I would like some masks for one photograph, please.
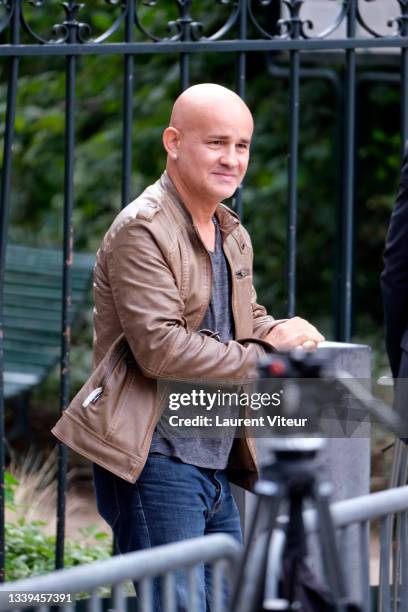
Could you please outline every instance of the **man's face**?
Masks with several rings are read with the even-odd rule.
[[[253,124],[249,111],[239,106],[222,109],[210,109],[193,117],[187,126],[180,131],[180,142],[178,156],[177,170],[185,189],[195,195],[211,201],[218,202],[231,197],[242,181],[248,167],[250,141],[252,136]]]

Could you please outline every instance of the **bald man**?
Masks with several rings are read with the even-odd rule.
[[[129,390],[126,404],[130,409],[101,415],[106,432],[87,454],[95,461],[95,484],[99,511],[113,529],[122,553],[217,532],[228,533],[241,542],[241,533],[237,509],[230,490],[230,481],[250,489],[257,476],[255,448],[249,439],[235,438],[233,429],[220,438],[170,436],[162,423],[152,389],[158,379],[188,379],[196,382],[216,380],[237,381],[247,377],[260,357],[273,350],[286,350],[299,346],[313,349],[324,338],[312,325],[300,318],[277,321],[258,304],[252,282],[252,250],[250,238],[236,214],[221,202],[233,195],[246,173],[253,130],[253,119],[248,107],[235,93],[215,84],[201,84],[187,89],[175,102],[169,126],[163,132],[163,142],[167,155],[166,170],[158,181],[149,187],[117,216],[104,238],[97,256],[94,278],[94,346],[95,366],[99,363],[119,335],[124,332],[136,363],[134,388]],[[197,576],[200,609],[204,611],[209,603],[209,591],[206,573],[203,566]],[[188,610],[185,579],[177,575],[177,610]],[[154,609],[161,610],[160,585],[154,584]],[[97,402],[86,429],[91,433],[98,407]]]

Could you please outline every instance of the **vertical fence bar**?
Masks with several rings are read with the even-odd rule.
[[[401,577],[401,551],[402,545],[401,545],[403,536],[401,520],[403,515],[398,513],[395,517],[395,522],[394,529],[391,540],[392,560],[392,568],[391,591],[392,610],[397,612],[398,607]]]
[[[212,600],[213,612],[222,612],[224,608],[224,581],[226,580],[225,571],[225,562],[223,559],[212,564]]]
[[[175,582],[175,575],[172,573],[166,573],[163,579],[164,583],[163,594],[164,592],[164,599],[162,602],[164,612],[176,612]]]
[[[236,58],[236,90],[239,96],[243,99],[245,99],[246,91],[246,53],[243,51],[238,51]],[[240,0],[239,29],[239,40],[244,41],[247,37],[247,0]]]
[[[401,129],[402,141],[401,145],[403,150],[405,144],[408,139],[408,111],[407,107],[408,101],[408,48],[404,47],[401,51]],[[399,32],[401,36],[408,36],[408,5],[400,3],[402,14],[399,23]]]
[[[76,66],[76,57],[72,55],[66,55],[66,88],[65,111],[65,158],[64,191],[63,251],[62,288],[62,308],[60,401],[61,414],[69,404],[71,324],[72,280],[73,234],[72,217],[74,194],[74,183],[75,110]],[[60,569],[64,564],[64,548],[67,470],[68,456],[68,450],[66,446],[60,443],[58,449],[57,526],[55,568]],[[66,8],[69,31],[68,44],[75,43],[77,38],[76,23],[76,12],[81,7],[72,0],[66,4]]]
[[[197,587],[197,566],[193,566],[187,570],[188,578],[188,607],[189,611],[194,612],[199,611],[199,605]]]
[[[178,21],[181,29],[181,41],[191,41],[191,25],[193,21],[189,12],[192,4],[192,0],[184,0],[178,3],[180,11],[180,17]],[[190,79],[190,57],[188,53],[181,52],[180,55],[180,89],[183,91],[188,88]]]
[[[296,301],[296,262],[297,240],[297,186],[299,131],[299,107],[300,85],[300,61],[299,52],[295,50],[290,50],[289,102],[290,123],[289,136],[288,177],[288,211],[287,234],[287,314],[290,318],[295,315]],[[299,12],[303,1],[293,0],[288,6],[291,16],[288,21],[291,39],[297,39],[300,35],[300,27]]]
[[[186,53],[180,53],[180,86],[181,92],[188,88],[189,84],[189,55]]]
[[[368,521],[365,521],[359,524],[359,542],[361,565],[361,588],[362,604],[364,612],[370,612],[371,607],[370,604],[370,581],[369,570],[370,548],[369,544],[370,540],[370,525]]]
[[[92,590],[89,598],[87,602],[86,608],[87,612],[101,612],[101,600],[98,593],[97,589],[93,589],[95,590]]]
[[[355,157],[355,123],[356,103],[355,99],[356,85],[356,53],[355,49],[348,49],[346,53],[345,96],[345,126],[344,133],[345,143],[343,149],[344,155],[343,172],[343,183],[344,187],[343,198],[342,275],[341,291],[343,295],[341,314],[341,321],[340,340],[350,341],[352,321],[352,292],[353,270],[353,242],[354,220],[354,189]],[[356,18],[357,0],[349,0],[347,19],[347,38],[355,38],[356,30]]]
[[[152,605],[153,601],[152,594],[152,578],[148,577],[141,580],[139,584],[140,584],[140,588],[138,590],[138,594],[140,591],[140,603],[138,603],[138,612],[152,612],[153,607]]]
[[[8,78],[7,99],[3,153],[3,160],[0,187],[0,582],[4,582],[5,556],[4,525],[5,517],[4,480],[5,458],[5,438],[4,371],[5,367],[4,356],[4,285],[7,239],[10,207],[11,185],[12,153],[12,146],[14,135],[18,78],[19,64],[19,58],[13,55],[8,62]],[[20,0],[15,0],[11,22],[10,40],[11,44],[19,44],[20,38],[20,13],[21,9]]]
[[[122,152],[122,208],[126,206],[130,201],[130,193],[132,162],[132,134],[133,112],[134,71],[134,56],[130,54],[126,54],[124,58],[124,80],[123,103],[123,129]],[[126,43],[133,42],[133,35],[135,15],[135,0],[127,0],[127,11],[125,27],[125,39]]]
[[[401,515],[401,560],[400,558],[401,569],[400,601],[405,605],[408,601],[408,540],[407,542],[408,534],[408,513],[404,511]]]
[[[236,90],[239,96],[244,100],[246,95],[246,53],[242,51],[237,53],[236,60]],[[247,36],[247,0],[240,0],[239,29],[239,40],[246,40]],[[243,212],[243,201],[242,197],[243,186],[241,183],[234,194],[234,209],[242,220]]]
[[[341,567],[343,574],[346,586],[349,589],[352,579],[350,564],[348,562],[349,558],[351,530],[353,530],[354,526],[347,525],[339,529],[337,540],[337,545]]]
[[[389,516],[386,516],[381,519],[380,528],[380,555],[379,578],[378,601],[378,609],[382,612],[390,612],[391,595],[390,584],[390,553],[391,545],[388,537],[388,524]]]
[[[126,601],[124,589],[124,583],[119,583],[112,586],[112,602],[114,612],[125,612],[126,608]]]
[[[336,111],[335,140],[336,141],[335,152],[336,178],[335,186],[336,192],[336,217],[335,240],[334,267],[333,290],[333,328],[335,340],[341,340],[343,333],[343,327],[342,323],[343,315],[342,276],[342,241],[343,231],[342,227],[343,221],[343,187],[344,131],[344,118],[343,114],[344,104],[344,95],[341,76],[337,74]]]

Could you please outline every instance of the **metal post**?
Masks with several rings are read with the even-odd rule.
[[[179,2],[180,16],[178,20],[179,26],[181,30],[181,35],[180,39],[187,42],[191,41],[191,30],[190,30],[192,21],[193,21],[189,12],[192,4],[192,0],[183,0],[183,2]],[[182,92],[189,87],[189,82],[190,78],[189,71],[190,58],[188,53],[180,52],[180,87]]]
[[[4,311],[3,296],[8,228],[10,204],[10,198],[12,151],[12,145],[14,134],[16,101],[19,61],[19,57],[11,57],[9,63],[6,118],[3,154],[3,165],[1,177],[0,192],[0,312],[0,445],[0,582],[4,581],[5,556],[4,525],[5,515],[4,480],[5,458],[5,432],[4,421],[5,417],[4,394]],[[11,24],[11,44],[19,44],[19,39],[20,4],[18,0],[14,6],[14,11]]]
[[[334,340],[340,341],[343,335],[343,309],[344,301],[342,280],[343,260],[342,254],[343,250],[343,213],[344,187],[343,183],[344,151],[344,118],[343,114],[344,104],[344,94],[339,75],[338,80],[338,90],[336,98],[336,153],[336,181],[335,185],[336,191],[336,218],[335,241],[334,266],[334,276],[332,285],[333,297],[333,320]]]
[[[239,96],[245,101],[246,89],[246,54],[243,50],[237,53],[236,60],[236,90]],[[239,27],[239,36],[240,40],[245,40],[247,37],[247,0],[240,0]],[[234,194],[234,209],[242,220],[243,212],[243,203],[242,196],[243,186],[241,183]]]
[[[5,460],[5,429],[4,422],[5,416],[4,393],[4,296],[4,284],[7,240],[10,205],[11,191],[12,146],[14,135],[16,103],[19,63],[19,57],[11,56],[9,62],[6,119],[3,152],[3,163],[0,187],[0,582],[4,582],[5,558],[4,524],[5,518],[4,478]],[[11,44],[20,44],[20,15],[21,9],[20,0],[15,0],[11,22]]]
[[[74,157],[75,135],[75,101],[76,69],[77,57],[72,55],[66,55],[66,89],[65,112],[65,164],[64,187],[63,254],[62,318],[61,353],[60,406],[61,414],[67,407],[69,402],[71,326],[72,282],[73,238],[72,213],[74,198]],[[57,516],[56,552],[55,567],[60,570],[64,564],[64,548],[67,470],[68,458],[68,448],[64,445],[59,443],[58,468]],[[66,23],[69,33],[67,42],[71,44],[77,42],[77,29],[78,23],[76,19],[77,12],[82,6],[71,0],[64,5],[67,16]]]
[[[407,109],[408,101],[408,48],[402,48],[401,51],[401,134],[402,138],[401,147],[403,152],[405,143],[408,139],[408,107]],[[405,2],[404,9],[402,3],[401,4],[402,14],[400,20],[400,35],[406,37],[408,34],[408,7]]]
[[[349,343],[351,337],[352,315],[353,252],[354,212],[354,183],[355,161],[355,113],[356,103],[355,99],[356,85],[356,53],[354,49],[347,49],[346,54],[345,95],[345,128],[344,132],[345,142],[343,150],[344,154],[343,199],[342,277],[341,290],[343,296],[342,305],[340,339]],[[357,5],[356,0],[350,0],[348,5],[347,24],[347,37],[354,38],[356,30],[356,15]]]
[[[134,56],[130,54],[126,54],[124,58],[124,76],[123,111],[124,115],[123,120],[122,160],[122,208],[126,206],[130,201],[130,193],[132,162],[132,135],[133,113],[134,68]],[[135,0],[127,0],[127,11],[125,27],[125,41],[128,43],[133,41],[133,34],[135,14],[134,7]]]
[[[297,186],[299,131],[299,110],[300,102],[299,98],[300,84],[300,59],[298,50],[290,50],[290,87],[289,110],[290,122],[288,166],[288,210],[287,233],[287,314],[290,318],[295,315],[296,301],[296,262],[297,240]],[[288,24],[291,39],[297,39],[300,35],[300,24],[299,13],[303,0],[293,0],[288,7],[290,11],[290,18]]]

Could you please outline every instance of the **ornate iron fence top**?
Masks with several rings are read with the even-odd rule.
[[[124,26],[130,24],[133,40],[137,42],[172,43],[182,42],[187,43],[242,39],[242,24],[245,23],[245,40],[322,40],[330,38],[359,37],[367,39],[389,39],[408,36],[408,0],[210,0],[199,2],[191,0],[167,0],[165,13],[162,0],[101,0],[93,7],[71,0],[50,4],[45,0],[0,0],[0,33],[6,34],[15,20],[20,27],[26,44],[54,44],[58,45],[115,42],[130,42]],[[37,29],[47,23],[48,32],[41,32]],[[174,13],[174,18],[168,20],[169,13]]]

